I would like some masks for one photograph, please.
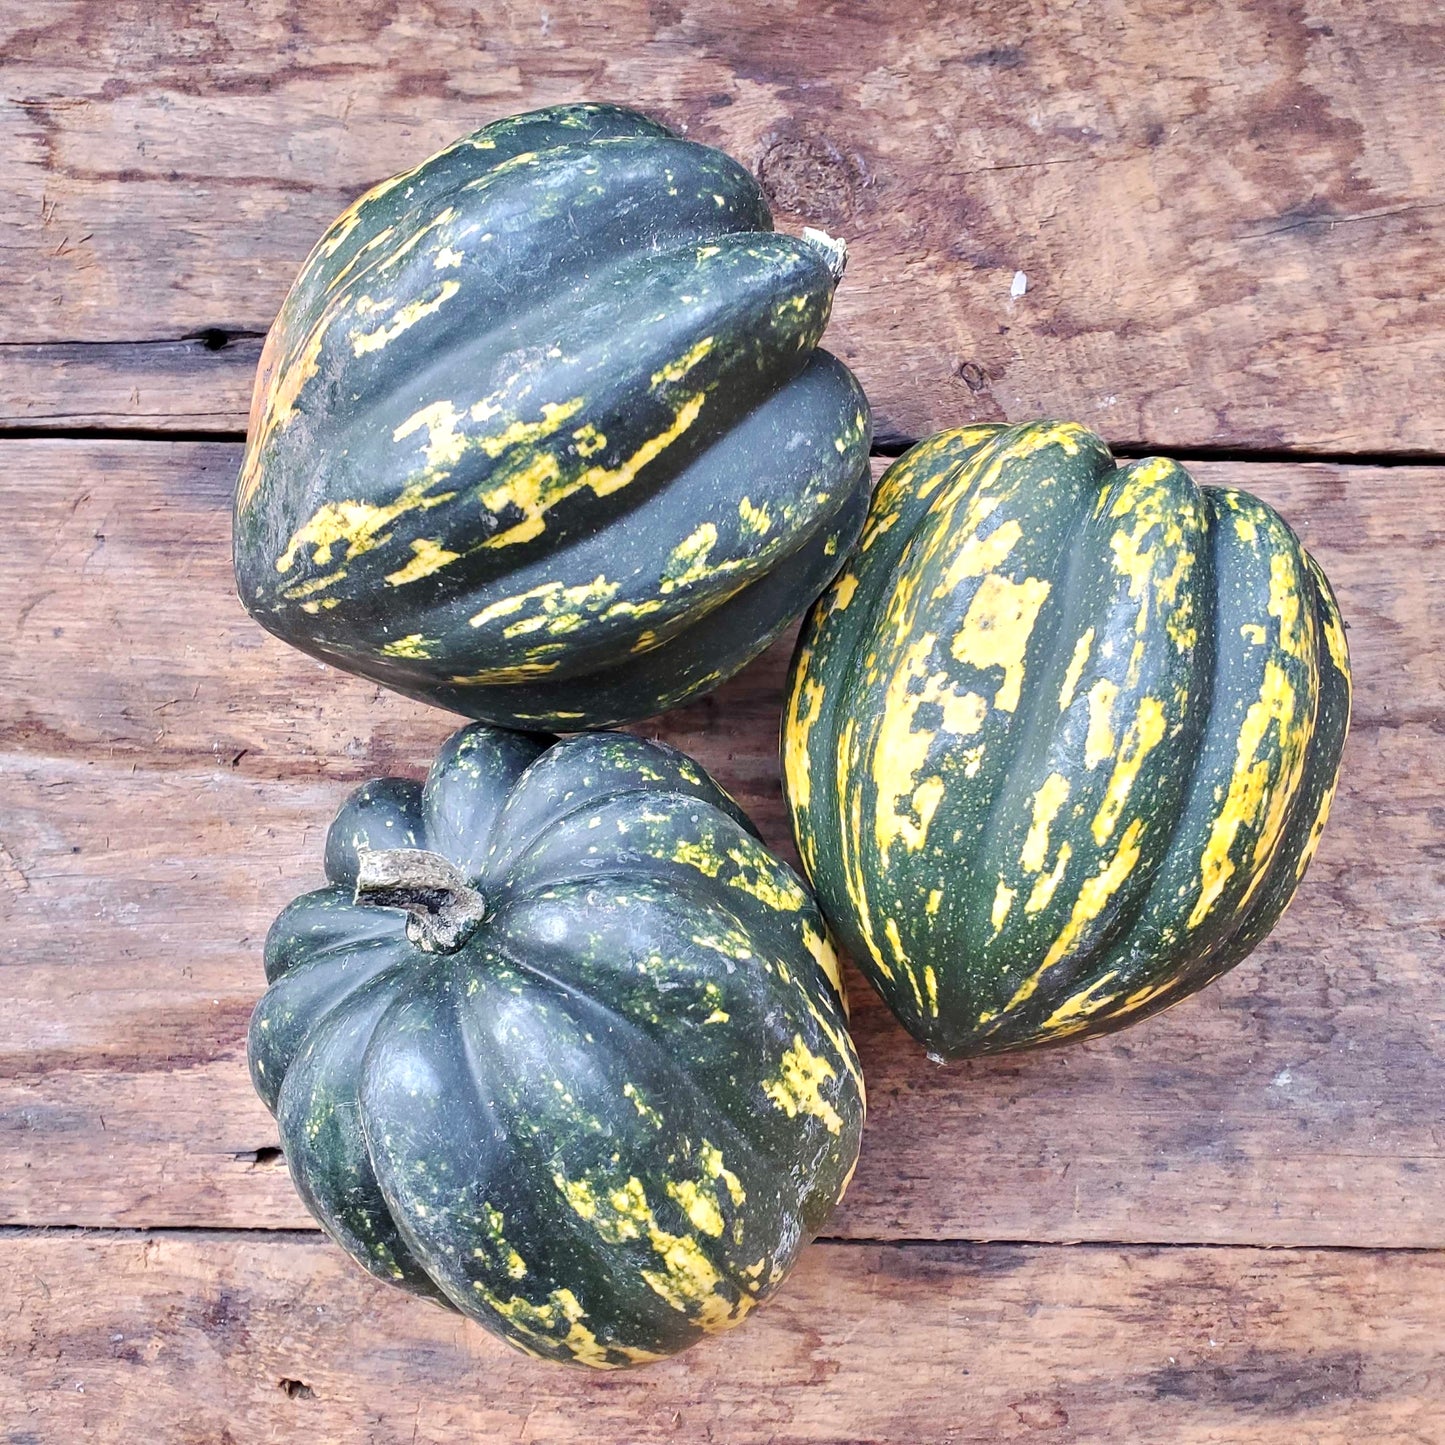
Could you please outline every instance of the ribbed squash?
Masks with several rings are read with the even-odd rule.
[[[490,125],[362,196],[324,234],[285,301],[263,351],[235,507],[234,556],[239,595],[259,623],[304,651],[408,694],[498,725],[573,729],[644,717],[707,691],[746,664],[818,595],[855,541],[867,505],[870,420],[863,394],[848,369],[818,348],[843,260],[841,243],[776,234],[757,181],[729,157],[615,106],[558,106]]]
[[[366,784],[343,807],[326,838],[326,887],[299,898],[280,915],[266,941],[267,989],[252,1018],[249,1051],[254,1086],[276,1116],[295,1187],[324,1228],[372,1274],[461,1311],[528,1353],[605,1369],[662,1357],[736,1323],[774,1291],[843,1193],[857,1158],[864,1096],[824,921],[798,877],[765,848],[735,804],[683,754],[621,734],[582,734],[561,742],[472,725],[444,745],[424,784],[393,778]]]
[[[1348,723],[1350,683],[1344,630],[1327,579],[1277,513],[1247,492],[1197,486],[1182,466],[1156,458],[1117,466],[1102,440],[1079,426],[1043,422],[1010,428],[982,426],[940,434],[914,448],[884,474],[857,554],[810,614],[798,645],[784,727],[786,790],[798,846],[828,919],[900,1020],[937,1057],[969,1056],[1109,1032],[1179,1001],[1239,962],[1274,926],[1309,863],[1326,820]]]

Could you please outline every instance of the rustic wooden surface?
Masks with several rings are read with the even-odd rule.
[[[10,1248],[12,1304],[0,1320],[0,1351],[10,1365],[0,1391],[12,1442],[159,1438],[194,1445],[234,1445],[243,1441],[521,1442],[525,1445],[694,1445],[817,1445],[895,1439],[913,1445],[993,1445],[1007,1441],[1168,1442],[1172,1445],[1354,1445],[1372,1439],[1399,1445],[1439,1441],[1445,1394],[1437,1344],[1445,1262],[1438,1254],[1091,1247],[821,1245],[808,1252],[785,1292],[744,1329],[660,1367],[584,1380],[562,1367],[540,1368],[452,1316],[369,1280],[313,1235],[261,1240],[254,1234],[60,1237],[31,1234]]]
[[[1223,3],[890,0],[780,6],[712,0],[621,0],[603,7],[321,0],[234,5],[11,0],[0,19],[5,84],[0,133],[11,195],[0,221],[0,343],[0,370],[11,424],[244,425],[248,362],[303,254],[354,193],[487,119],[579,95],[630,101],[756,167],[784,226],[813,222],[849,238],[853,256],[828,343],[858,369],[884,430],[914,436],[966,419],[1064,413],[1128,444],[1368,452],[1444,450],[1445,204],[1439,190],[1440,95],[1445,87],[1445,28],[1433,0]],[[239,333],[239,356],[183,339]],[[1029,278],[1025,297],[1009,299],[1016,271]]]
[[[27,477],[27,508],[0,536],[0,606],[18,622],[0,675],[0,817],[11,889],[9,993],[25,1005],[0,1018],[0,1224],[302,1226],[309,1222],[272,1150],[278,1141],[242,1066],[244,1025],[259,988],[258,943],[279,907],[317,880],[324,827],[351,786],[388,770],[418,775],[457,720],[320,666],[255,628],[230,593],[228,504],[240,450],[233,445],[26,440],[0,448],[11,473]],[[1197,467],[1202,480],[1250,487],[1292,516],[1338,588],[1356,660],[1356,716],[1335,815],[1301,895],[1266,948],[1219,986],[1150,1023],[1095,1045],[944,1070],[927,1062],[855,977],[853,992],[872,1105],[864,1161],[833,1231],[858,1238],[1101,1240],[1445,1247],[1445,1039],[1441,1023],[1439,818],[1445,811],[1445,553],[1444,468],[1212,464]],[[777,783],[775,736],[788,648],[785,644],[713,697],[647,727],[698,757],[742,801],[774,844],[790,854]]]
[[[4,1445],[59,1441],[824,1441],[1445,1442],[1445,507],[1445,200],[1439,188],[1445,31],[1434,6],[1108,0],[1097,6],[842,0],[824,7],[630,0],[602,9],[267,1],[240,6],[0,1],[0,148],[11,198],[0,217],[0,980],[0,1414]],[[1078,416],[1122,447],[1191,454],[1201,480],[1248,487],[1284,510],[1339,587],[1359,689],[1337,809],[1305,886],[1276,933],[1239,971],[1164,1016],[1097,1044],[943,1070],[928,1064],[854,975],[854,1022],[871,1092],[865,1155],[847,1201],[778,1301],[733,1336],[631,1376],[596,1378],[530,1364],[472,1328],[370,1283],[311,1229],[244,1072],[243,1029],[260,987],[259,941],[278,906],[317,879],[325,824],[352,785],[383,772],[418,773],[455,721],[294,655],[247,621],[230,589],[228,512],[251,373],[276,302],[320,227],[360,188],[474,125],[529,105],[582,97],[631,100],[755,167],[786,227],[817,221],[848,236],[853,256],[827,342],[863,375],[886,443],[973,418]],[[645,728],[698,756],[787,851],[774,751],[785,642],[724,690]]]

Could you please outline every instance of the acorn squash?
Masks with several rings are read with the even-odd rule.
[[[391,777],[364,785],[344,805],[325,841],[326,886],[293,902],[270,929],[265,952],[268,987],[253,1016],[248,1048],[254,1085],[277,1119],[294,1185],[323,1227],[370,1273],[465,1313],[527,1353],[605,1369],[662,1357],[737,1322],[774,1291],[843,1193],[857,1157],[864,1108],[862,1079],[847,1030],[834,953],[811,894],[764,846],[736,805],[690,760],[666,747],[619,734],[580,734],[562,742],[471,725],[444,745],[424,784]]]
[[[626,109],[572,104],[493,123],[364,194],[324,234],[285,300],[263,350],[234,511],[234,564],[240,598],[260,624],[308,653],[419,698],[499,726],[579,729],[651,715],[711,689],[756,655],[821,592],[855,542],[868,501],[868,405],[850,371],[819,348],[845,249],[820,233],[776,235],[757,181],[730,158]]]
[[[1329,582],[1273,509],[1243,491],[1198,486],[1179,464],[1155,458],[1117,465],[1102,440],[1079,426],[1042,422],[1014,427],[978,426],[936,435],[899,459],[881,480],[858,552],[811,612],[798,642],[784,724],[785,787],[797,844],[827,918],[899,1019],[934,1055],[950,1059],[1110,1032],[1182,999],[1243,959],[1281,916],[1318,843],[1334,790],[1349,715],[1350,675],[1344,631]]]

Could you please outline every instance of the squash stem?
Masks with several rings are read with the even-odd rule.
[[[820,256],[832,276],[835,288],[842,279],[847,261],[847,245],[842,239],[832,237],[822,230],[805,227],[801,239]]]
[[[404,848],[360,851],[354,902],[403,910],[407,913],[406,937],[425,952],[445,954],[457,952],[474,933],[486,915],[485,900],[444,856],[430,851]]]

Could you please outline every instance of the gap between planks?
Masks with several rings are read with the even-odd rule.
[[[1420,451],[1372,452],[1284,447],[1262,449],[1221,446],[1172,447],[1165,443],[1116,443],[1104,438],[1116,458],[1123,461],[1164,455],[1186,466],[1196,463],[1255,465],[1338,465],[1391,469],[1445,465],[1445,452]],[[123,426],[0,425],[0,442],[19,441],[206,443],[244,445],[247,431],[233,428],[200,428],[180,429],[165,427]],[[887,463],[899,457],[925,438],[881,433],[874,437],[870,457]]]
[[[1075,1252],[1124,1253],[1135,1251],[1163,1251],[1229,1254],[1264,1251],[1282,1255],[1345,1255],[1445,1257],[1445,1247],[1362,1243],[1329,1243],[1107,1238],[1056,1239],[1012,1237],[928,1237],[850,1236],[822,1234],[811,1240],[805,1249],[973,1250],[998,1249],[1066,1250]],[[308,1245],[331,1242],[321,1227],[177,1225],[127,1228],[60,1224],[0,1225],[0,1246],[20,1241],[50,1238],[105,1242],[142,1242],[152,1239],[173,1239],[190,1243],[263,1243]]]

